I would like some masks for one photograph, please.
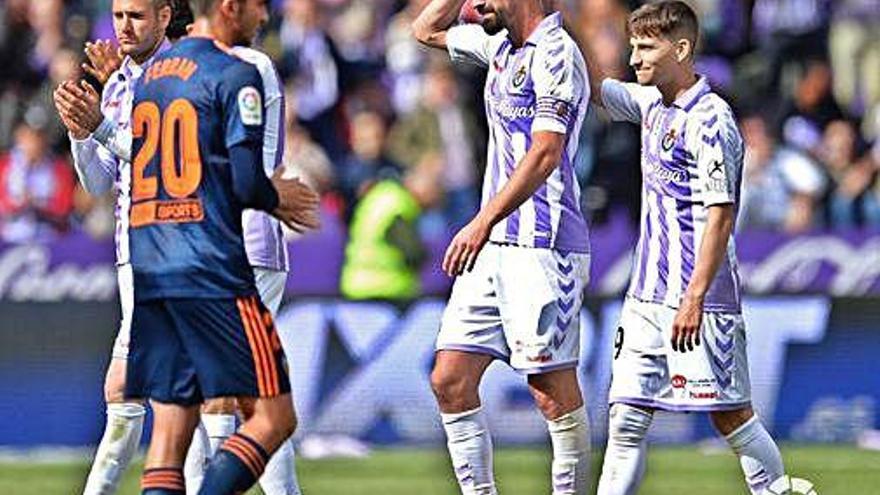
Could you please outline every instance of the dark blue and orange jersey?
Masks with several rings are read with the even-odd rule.
[[[205,38],[185,38],[155,60],[136,85],[132,118],[133,142],[131,176],[131,254],[135,285],[135,298],[139,301],[161,298],[224,298],[256,294],[254,279],[244,248],[242,236],[242,211],[246,205],[234,195],[234,170],[231,150],[247,144],[260,151],[263,138],[263,89],[260,74],[254,66],[234,56],[213,40]],[[259,163],[254,165],[263,179],[255,186],[259,194],[275,195]]]

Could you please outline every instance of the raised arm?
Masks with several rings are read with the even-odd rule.
[[[581,51],[586,62],[590,86],[590,97],[593,104],[604,107],[604,103],[601,92],[603,80],[607,77],[600,65],[596,62],[597,58],[592,46],[588,43],[581,30],[577,29],[578,23],[578,19],[576,15],[569,6],[569,2],[559,1],[554,1],[551,5],[560,11],[563,15],[568,30],[576,41]]]
[[[112,151],[100,144],[94,137],[91,129],[84,122],[86,114],[90,114],[95,110],[93,106],[98,105],[91,94],[85,99],[86,91],[71,80],[61,84],[54,93],[55,104],[62,122],[69,131],[71,143],[71,150],[77,175],[85,190],[93,195],[99,195],[105,193],[111,189],[115,178],[117,163],[117,158]],[[104,119],[97,108],[98,118]],[[129,138],[128,155],[130,155],[130,140]]]
[[[457,20],[465,0],[431,0],[412,24],[413,33],[416,39],[427,46],[445,50],[447,46],[446,37],[447,32]]]

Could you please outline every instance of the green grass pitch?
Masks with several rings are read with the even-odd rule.
[[[444,450],[393,449],[378,450],[364,460],[298,460],[299,478],[306,495],[453,495],[458,494]],[[650,451],[647,476],[640,495],[747,495],[737,461],[731,453],[701,454],[696,447],[653,447]],[[861,451],[849,446],[819,446],[783,445],[783,451],[789,475],[812,480],[820,495],[863,495],[880,494],[880,452]],[[79,494],[87,468],[86,462],[61,464],[37,463],[0,463],[0,493],[12,495],[64,495]],[[549,451],[541,449],[504,448],[497,451],[495,465],[500,491],[503,495],[548,495]],[[138,477],[141,466],[137,464],[126,476],[120,495],[138,495]],[[601,456],[596,454],[593,473],[596,478]],[[252,490],[249,495],[259,494],[259,490]]]

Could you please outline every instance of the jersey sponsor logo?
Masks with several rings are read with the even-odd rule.
[[[263,120],[262,113],[262,100],[259,92],[254,86],[248,86],[241,89],[238,94],[238,103],[241,120],[243,124],[251,126],[262,125]]]
[[[176,200],[155,200],[134,204],[131,209],[130,216],[130,226],[134,228],[160,223],[186,223],[199,222],[204,219],[204,211],[201,200],[196,198]]]
[[[689,392],[689,397],[692,399],[718,399],[718,393],[713,391],[714,392]]]
[[[509,101],[505,100],[493,99],[492,105],[500,116],[508,120],[521,119],[521,118],[528,119],[534,118],[536,114],[536,109],[535,105],[515,105]]]
[[[686,377],[682,375],[678,374],[671,378],[671,383],[674,388],[684,388],[688,381]]]
[[[665,183],[676,182],[680,183],[687,180],[687,174],[681,170],[675,170],[664,167],[662,163],[656,158],[651,165],[650,172],[655,179]]]

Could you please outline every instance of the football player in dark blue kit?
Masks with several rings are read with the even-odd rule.
[[[241,494],[257,481],[273,451],[292,434],[296,424],[284,357],[270,314],[259,298],[242,239],[242,209],[253,208],[269,212],[297,231],[317,227],[317,195],[297,180],[267,179],[262,163],[263,131],[263,87],[257,68],[231,54],[226,47],[251,39],[268,17],[265,0],[191,0],[195,20],[189,36],[158,57],[136,85],[132,117],[133,142],[131,176],[131,251],[135,291],[126,397],[150,399],[154,414],[154,427],[142,482],[142,494],[156,495],[184,494],[182,467],[199,415],[199,406],[206,398],[237,397],[245,420],[240,429],[224,443],[208,467],[199,494]]]

